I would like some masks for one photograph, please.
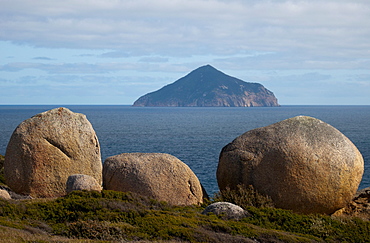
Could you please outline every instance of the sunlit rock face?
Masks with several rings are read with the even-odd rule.
[[[15,193],[29,195],[33,197],[56,197],[66,195],[66,183],[69,176],[73,174],[84,174],[94,177],[100,185],[102,182],[102,164],[100,152],[100,146],[95,132],[91,124],[83,114],[75,113],[65,108],[58,108],[35,115],[31,118],[24,121],[16,128],[11,137],[7,147],[4,165],[4,173],[7,184]]]
[[[104,189],[109,190],[128,192],[133,192],[141,195],[150,197],[160,201],[164,201],[174,205],[197,205],[202,203],[207,196],[197,177],[187,165],[174,156],[162,153],[124,153],[119,155],[111,156],[105,160],[103,168],[103,185]]]
[[[235,190],[238,184],[253,185],[256,190],[263,194],[270,196],[276,206],[302,213],[323,213],[330,214],[343,207],[352,199],[358,188],[364,171],[364,162],[361,154],[354,144],[338,130],[323,121],[308,116],[298,116],[271,125],[246,132],[224,147],[221,152],[217,172],[217,179],[220,190],[224,190],[228,187]]]

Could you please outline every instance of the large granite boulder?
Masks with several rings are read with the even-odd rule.
[[[119,155],[113,156],[106,159],[103,166],[103,189],[127,192],[128,191],[153,198],[160,201],[165,201],[173,205],[191,205],[203,203],[203,198],[206,196],[198,179],[191,169],[184,163],[172,155],[159,153],[124,153]]]
[[[4,174],[4,164],[5,158],[4,156],[0,154],[0,183],[5,183]]]
[[[324,213],[329,214],[345,206],[353,197],[361,180],[364,169],[364,162],[362,156],[356,147],[349,139],[336,129],[323,121],[308,116],[297,116],[265,127],[254,129],[243,134],[222,149],[217,170],[217,178],[220,191],[228,188],[235,189],[238,184],[253,185],[256,190],[263,194],[270,196],[276,206],[302,213]]]
[[[66,186],[67,178],[73,174],[84,174],[92,176],[100,183],[102,183],[102,167],[99,142],[91,124],[83,114],[75,113],[65,108],[57,108],[36,115],[31,118],[24,121],[16,128],[11,137],[7,147],[4,165],[5,178],[8,186],[16,193],[29,195],[33,197],[58,197],[66,194]]]

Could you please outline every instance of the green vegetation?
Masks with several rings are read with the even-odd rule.
[[[95,242],[139,241],[226,242],[247,242],[249,238],[265,242],[370,242],[370,222],[348,218],[335,219],[328,216],[318,215],[299,215],[286,210],[277,209],[270,207],[261,207],[245,206],[252,216],[239,221],[231,220],[224,220],[212,214],[203,216],[201,213],[207,205],[182,207],[170,205],[130,193],[115,192],[111,191],[95,192],[76,191],[64,197],[55,199],[12,200],[8,201],[0,199],[0,241],[5,242],[82,242],[88,240]],[[251,193],[250,189],[240,188],[237,194]],[[230,190],[227,195],[234,194]],[[238,197],[233,195],[234,199]]]

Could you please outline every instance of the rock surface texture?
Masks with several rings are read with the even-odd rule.
[[[154,92],[144,95],[134,102],[133,106],[167,106],[184,107],[193,106],[210,107],[214,106],[229,107],[241,107],[264,106],[279,106],[276,98],[273,93],[258,83],[249,83],[225,74],[209,65],[205,65],[193,71],[184,77]]]
[[[352,201],[343,208],[335,212],[332,216],[339,217],[352,217],[361,218],[367,221],[370,220],[370,187],[368,187],[357,192],[355,196]]]
[[[329,214],[345,206],[353,197],[362,178],[364,167],[362,155],[351,141],[335,128],[324,122],[314,118],[305,116],[297,116],[265,127],[254,129],[243,134],[222,149],[217,170],[217,177],[219,188],[223,190],[228,187],[234,189],[238,184],[253,185],[256,190],[263,194],[270,196],[276,206],[302,213],[324,213]]]
[[[224,219],[230,219],[239,220],[246,217],[250,216],[250,214],[245,210],[239,206],[228,202],[216,202],[206,207],[202,214],[205,214],[212,213],[218,216],[220,216]]]
[[[10,200],[11,198],[11,197],[8,191],[3,189],[0,189],[0,198],[7,200]]]
[[[165,201],[173,205],[191,205],[203,203],[204,193],[202,187],[197,177],[188,166],[177,158],[169,154],[153,153],[124,153],[119,155],[113,156],[106,159],[103,166],[103,189],[127,192],[128,191],[153,198],[161,201]]]
[[[7,147],[4,165],[4,173],[7,185],[16,193],[30,195],[33,197],[58,197],[66,194],[66,186],[67,178],[73,174],[84,174],[92,176],[100,183],[102,183],[102,167],[99,142],[91,124],[83,114],[75,113],[65,108],[57,108],[36,115],[31,118],[24,121],[16,128],[11,137]]]
[[[76,174],[68,177],[66,185],[66,192],[69,193],[76,190],[98,191],[101,191],[102,189],[101,185],[98,183],[94,177],[87,175],[80,174]]]

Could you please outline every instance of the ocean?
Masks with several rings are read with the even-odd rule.
[[[189,166],[195,173],[210,196],[218,191],[216,172],[219,154],[222,148],[238,136],[254,128],[266,126],[285,119],[300,115],[315,117],[335,127],[350,139],[357,147],[363,155],[365,163],[365,172],[359,189],[370,187],[370,106],[292,106],[270,107],[144,107],[118,106],[90,106],[66,105],[71,111],[85,114],[94,127],[100,143],[103,162],[109,156],[130,152],[168,153],[177,157]],[[12,133],[19,123],[41,112],[61,106],[16,106],[1,105],[0,110],[0,154],[5,155],[6,147]]]

